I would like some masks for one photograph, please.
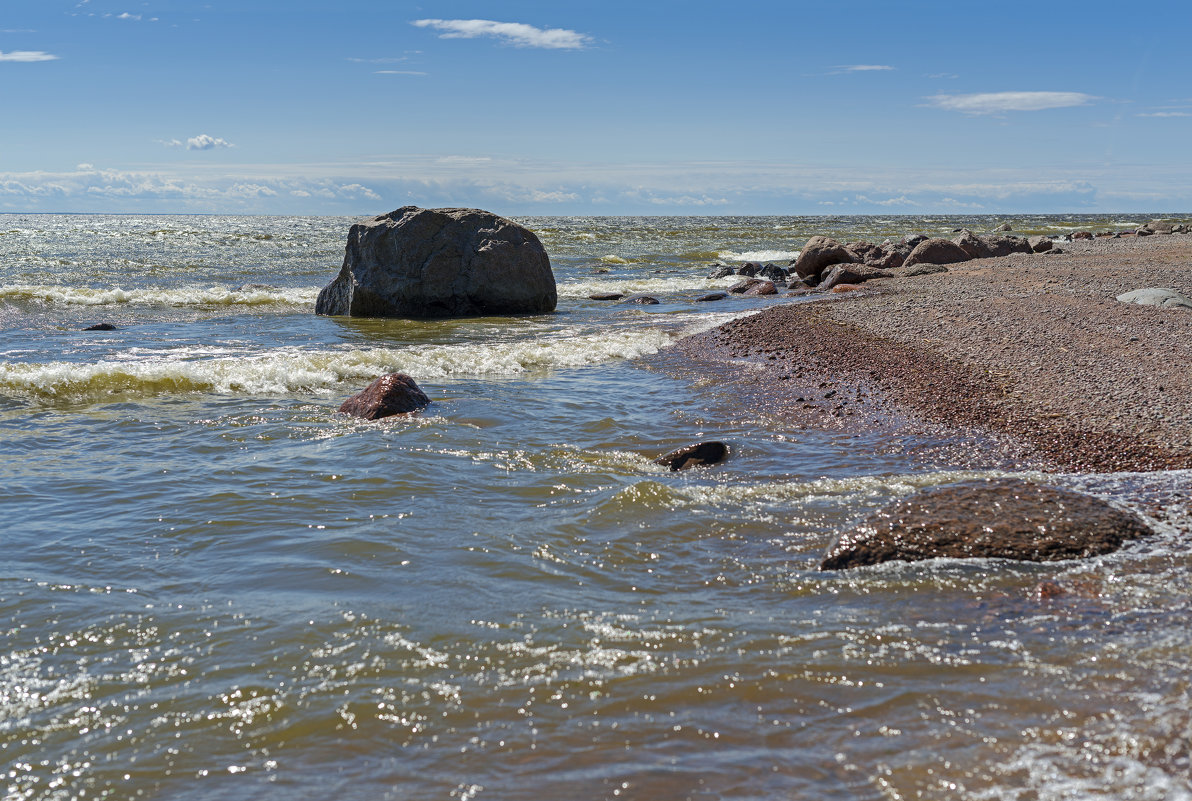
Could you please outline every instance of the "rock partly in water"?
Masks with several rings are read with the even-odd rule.
[[[842,244],[835,240],[824,236],[812,236],[801,250],[793,265],[794,272],[801,277],[818,277],[825,267],[835,264],[854,262],[854,257]]]
[[[760,280],[747,287],[741,294],[748,296],[761,296],[777,294],[777,288],[773,282],[766,280]]]
[[[339,408],[340,413],[372,420],[400,414],[407,414],[418,410],[429,404],[430,400],[409,375],[402,373],[392,373],[380,377],[361,392],[347,399]]]
[[[607,293],[593,293],[588,296],[590,300],[603,301],[614,301],[619,300],[624,297],[623,293],[613,292]]]
[[[728,448],[724,443],[716,441],[695,444],[675,450],[655,460],[655,463],[668,467],[673,471],[683,470],[698,466],[717,464],[727,458]]]
[[[774,264],[767,264],[758,272],[758,276],[776,283],[785,283],[790,275],[788,271]]]
[[[1008,232],[1012,230],[1011,226],[1008,222],[1004,222],[991,230],[998,232]]]
[[[760,264],[753,262],[745,262],[736,270],[736,274],[741,276],[752,277],[756,276],[759,272],[761,268]]]
[[[918,264],[946,265],[966,261],[971,257],[958,245],[948,240],[939,238],[933,238],[920,242],[912,251],[903,264],[903,268],[908,268]]]
[[[734,275],[735,271],[731,266],[719,264],[714,264],[712,272],[708,276],[709,279],[719,279]]]
[[[695,299],[696,302],[710,302],[722,300],[728,297],[728,294],[724,292],[715,292],[703,295]]]
[[[624,299],[623,303],[630,303],[640,305],[657,305],[661,302],[656,298],[646,295],[634,295]]]
[[[110,331],[119,330],[118,327],[113,324],[105,322],[101,322],[84,328],[85,331]]]
[[[830,548],[820,567],[825,570],[843,569],[894,561],[914,561],[935,558],[998,558],[1037,562],[1090,557],[1115,551],[1127,541],[1151,534],[1150,529],[1134,514],[1113,507],[1100,499],[1069,490],[1012,479],[967,482],[924,490],[883,507],[844,535]]]
[[[546,251],[532,231],[497,215],[476,209],[425,209],[409,206],[350,227],[343,265],[337,277],[321,291],[316,302],[316,314],[374,317],[403,317],[424,318],[543,313],[553,311],[557,303],[556,284]]]
[[[1192,308],[1192,300],[1174,290],[1165,288],[1142,288],[1117,296],[1116,300],[1120,302],[1168,308]]]

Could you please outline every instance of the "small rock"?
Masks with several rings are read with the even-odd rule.
[[[372,420],[394,415],[411,413],[429,404],[430,400],[409,375],[402,373],[392,373],[380,377],[361,392],[347,399],[339,408],[340,413]]]
[[[1165,308],[1192,308],[1192,300],[1171,289],[1161,288],[1142,288],[1117,296],[1116,300],[1120,302],[1151,306],[1157,306]]]
[[[1150,535],[1150,530],[1136,515],[1116,508],[1100,499],[1069,490],[1007,478],[959,483],[925,490],[895,501],[872,514],[851,531],[843,534],[827,553],[820,569],[844,569],[894,560],[913,561],[940,557],[961,558],[1001,558],[1036,562],[1089,557],[1115,551],[1127,541]]]
[[[105,322],[101,322],[84,328],[85,331],[110,331],[119,330],[115,325]]]
[[[657,305],[661,302],[653,297],[645,295],[635,295],[627,298],[622,302],[627,303],[631,303],[641,305]]]
[[[714,292],[695,298],[696,302],[710,302],[722,300],[728,297],[728,294],[724,292]]]
[[[721,279],[735,274],[733,268],[727,265],[717,264],[713,264],[713,270],[708,277],[710,279]]]
[[[1049,251],[1054,247],[1053,241],[1049,238],[1045,236],[1033,236],[1027,240],[1033,252],[1037,253],[1041,253]]]
[[[745,289],[741,294],[749,296],[761,296],[777,294],[777,289],[774,283],[770,281],[760,280]]]
[[[667,466],[673,471],[683,470],[698,466],[715,464],[724,460],[728,454],[728,448],[723,442],[711,441],[688,446],[673,451],[655,460],[656,464]]]
[[[991,229],[995,232],[1008,232],[1012,230],[1011,226],[1008,222],[1004,222],[993,229]]]
[[[747,278],[730,286],[727,291],[732,294],[743,294],[754,285],[762,283],[761,279],[751,278]]]
[[[785,283],[789,275],[788,271],[776,265],[771,264],[767,264],[758,272],[758,276],[776,283]]]
[[[623,293],[610,292],[608,293],[595,293],[588,296],[590,300],[603,301],[614,301],[619,300],[624,297]]]
[[[754,262],[746,262],[737,269],[736,274],[741,276],[752,277],[756,276],[762,267]]]
[[[1071,234],[1071,239],[1075,241],[1076,240],[1091,240],[1094,238],[1092,233],[1088,231],[1078,231]]]
[[[841,294],[859,290],[863,288],[859,284],[843,283],[835,285],[830,291],[833,293]]]

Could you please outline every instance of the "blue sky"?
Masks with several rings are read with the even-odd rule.
[[[1192,50],[1186,44],[1192,13],[1188,2],[1155,2],[1144,11],[1100,2],[801,2],[797,0],[548,2],[386,1],[3,0],[0,11],[0,211],[375,214],[406,204],[479,206],[504,214],[895,214],[1192,210]]]

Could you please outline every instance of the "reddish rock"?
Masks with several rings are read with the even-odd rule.
[[[777,290],[775,284],[770,281],[761,280],[746,288],[741,294],[749,296],[760,296],[777,294]]]
[[[1034,253],[1042,253],[1051,250],[1054,246],[1053,240],[1045,236],[1037,236],[1028,238],[1028,243]]]
[[[1033,253],[1031,247],[1026,239],[1014,236],[989,235],[981,238],[986,250],[986,257],[1001,257],[1016,253]]]
[[[429,404],[430,400],[417,385],[411,377],[403,373],[392,373],[380,377],[361,392],[347,399],[339,408],[340,413],[373,420],[389,416],[414,412]]]
[[[840,284],[859,284],[869,280],[892,276],[887,271],[861,264],[842,264],[832,266],[824,275],[818,287],[820,291],[829,291]]]
[[[855,291],[862,289],[861,285],[848,283],[844,283],[842,284],[838,284],[831,289],[831,292],[839,294]]]
[[[794,271],[801,277],[818,277],[825,267],[840,263],[850,263],[854,261],[854,257],[841,243],[827,237],[819,236],[813,236],[806,242],[794,264]]]
[[[925,490],[886,505],[839,538],[826,555],[820,569],[842,569],[893,561],[914,561],[935,558],[999,558],[1038,562],[1090,557],[1115,551],[1128,541],[1149,535],[1151,531],[1136,515],[1116,508],[1099,499],[1073,491],[1009,478],[967,482]]]
[[[1090,240],[1094,238],[1092,233],[1088,231],[1078,231],[1071,234],[1071,240]]]
[[[904,262],[902,267],[909,267],[919,264],[945,265],[969,260],[969,256],[960,246],[946,239],[934,238],[925,240],[916,246]]]

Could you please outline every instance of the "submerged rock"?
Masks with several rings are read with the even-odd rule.
[[[1089,557],[1113,552],[1129,541],[1152,533],[1138,517],[1091,496],[1069,490],[1012,479],[995,479],[962,483],[925,490],[887,505],[862,521],[857,527],[841,536],[824,557],[821,570],[845,569],[891,561],[915,561],[940,557],[961,558],[999,558],[1038,562]]]
[[[423,209],[409,205],[350,228],[343,265],[338,276],[319,293],[315,310],[317,314],[374,317],[403,317],[428,318],[552,312],[557,304],[556,284],[545,249],[532,231],[494,214],[476,209]]]
[[[344,401],[338,411],[345,414],[371,420],[417,411],[431,402],[410,376],[403,373],[391,373],[378,378],[364,390]]]
[[[1117,296],[1116,300],[1120,302],[1152,306],[1159,306],[1165,308],[1192,308],[1192,300],[1181,294],[1171,289],[1161,288],[1142,288]]]
[[[660,301],[652,296],[638,294],[628,297],[621,302],[625,303],[629,303],[641,305],[659,305]]]
[[[87,327],[82,330],[87,331],[110,331],[119,330],[118,327],[113,324],[105,322],[101,322]]]
[[[699,443],[675,450],[655,460],[656,464],[667,466],[673,471],[683,470],[698,466],[715,464],[724,460],[728,454],[728,448],[724,443],[716,441]]]
[[[613,292],[607,293],[593,293],[588,296],[590,300],[603,301],[612,301],[619,300],[624,297],[623,293]]]

